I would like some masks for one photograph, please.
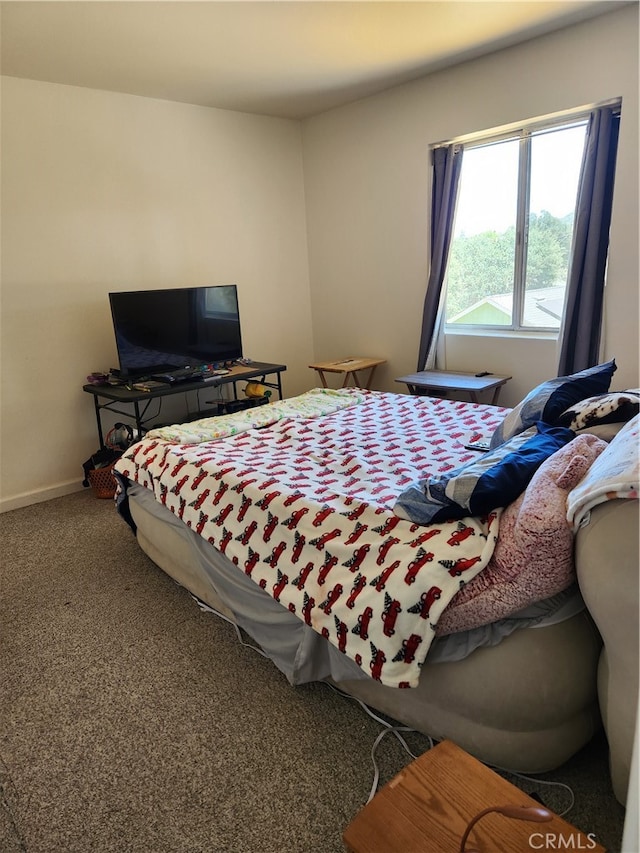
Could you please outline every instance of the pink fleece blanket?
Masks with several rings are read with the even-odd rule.
[[[436,634],[440,636],[471,629],[506,617],[533,603],[555,595],[570,586],[575,579],[573,548],[574,531],[567,520],[567,496],[588,472],[593,462],[608,447],[605,442],[592,435],[585,434],[577,437],[543,463],[532,479],[524,493],[503,512],[500,524],[500,536],[487,567],[456,594],[442,614],[436,628]]]

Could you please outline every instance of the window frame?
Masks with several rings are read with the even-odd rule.
[[[465,150],[515,140],[519,142],[516,206],[513,293],[510,324],[446,323],[446,291],[443,306],[444,334],[477,334],[514,337],[536,336],[554,339],[558,337],[563,320],[560,321],[560,328],[553,326],[524,326],[522,322],[526,289],[526,267],[529,233],[529,212],[531,167],[531,140],[536,134],[585,125],[585,145],[589,119],[594,106],[590,106],[563,113],[463,137],[446,143],[440,143],[433,148],[446,144],[458,144]],[[576,194],[574,213],[578,203]],[[448,270],[445,274],[446,284]]]

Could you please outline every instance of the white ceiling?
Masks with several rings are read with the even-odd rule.
[[[1,3],[1,71],[6,75],[107,90],[288,118],[304,118],[435,71],[626,5],[615,1],[587,2],[580,0],[493,0],[413,0],[356,0],[225,0],[91,0],[51,1],[11,0]]]

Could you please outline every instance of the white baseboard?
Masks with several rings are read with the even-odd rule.
[[[74,480],[56,486],[25,493],[9,498],[0,498],[0,513],[47,501],[52,499],[83,490],[82,481]]]

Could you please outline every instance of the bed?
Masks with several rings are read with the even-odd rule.
[[[520,518],[525,487],[546,475],[555,514],[560,498],[564,514],[567,496],[607,444],[591,434],[580,447],[581,468],[558,485],[545,469],[580,436],[568,426],[544,426],[584,397],[607,392],[614,367],[566,393],[566,386],[545,389],[542,411],[529,400],[513,410],[480,404],[355,389],[314,389],[298,397],[222,417],[154,429],[125,452],[116,466],[118,508],[149,557],[202,603],[247,632],[293,685],[324,680],[395,720],[438,739],[449,738],[488,764],[525,773],[554,769],[582,747],[601,725],[597,692],[597,663],[603,644],[578,590],[566,518],[558,527],[567,554],[564,561],[548,555],[542,565],[537,543],[531,544],[535,558],[519,555],[515,562],[532,568],[523,589],[514,573],[512,506]],[[494,450],[485,455],[464,447],[472,440],[496,435]],[[416,507],[415,493],[432,495],[428,507]],[[511,560],[508,579],[501,575],[500,553]]]

